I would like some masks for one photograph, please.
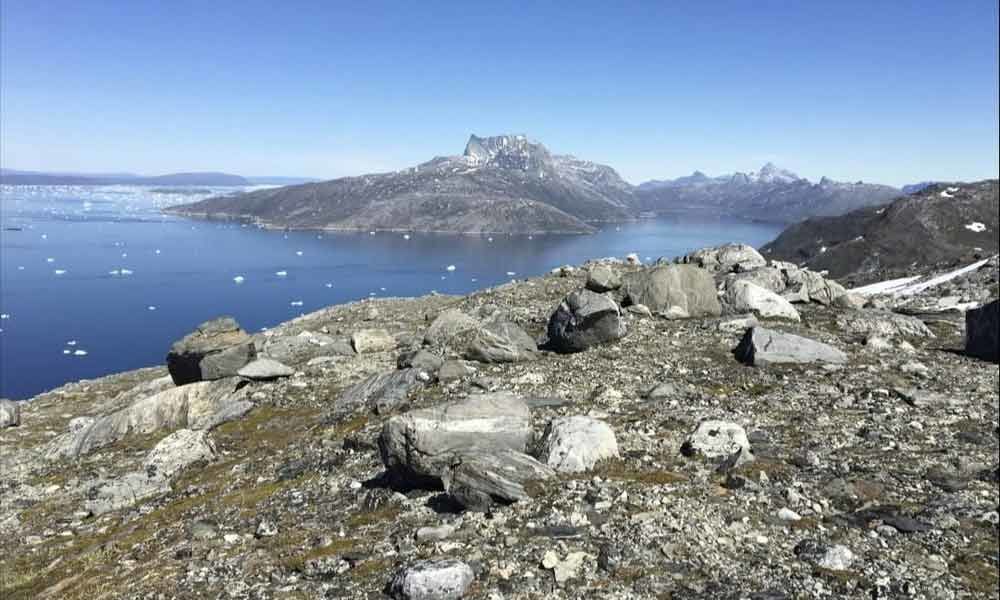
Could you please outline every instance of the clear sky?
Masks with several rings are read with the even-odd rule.
[[[2,167],[15,169],[157,173],[187,170],[219,170],[246,175],[339,176],[407,167],[437,155],[460,153],[469,134],[524,133],[555,151],[607,163],[632,182],[682,175],[699,168],[710,174],[755,169],[768,160],[806,176],[900,184],[924,180],[970,180],[998,175],[998,17],[996,1],[874,2],[562,2],[518,3],[194,1],[76,1],[2,0],[0,123]]]

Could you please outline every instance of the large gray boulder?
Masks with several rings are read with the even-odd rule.
[[[173,344],[166,358],[167,368],[175,384],[180,385],[201,381],[215,380],[236,375],[237,371],[256,357],[256,351],[252,339],[231,317],[221,317],[201,324],[196,330]]]
[[[605,263],[600,263],[592,266],[589,271],[587,281],[585,285],[587,289],[598,293],[602,293],[615,290],[621,287],[622,283],[621,277],[619,271],[614,267]]]
[[[467,510],[482,512],[495,505],[505,505],[528,499],[531,495],[526,486],[529,482],[545,480],[555,475],[555,470],[525,453],[510,449],[488,450],[478,449],[456,454],[441,476],[445,490],[451,498]]]
[[[747,331],[734,352],[737,358],[742,362],[756,366],[788,364],[825,363],[838,364],[846,363],[848,358],[845,353],[829,345],[807,338],[792,334],[780,332],[762,327],[753,327]]]
[[[980,308],[967,311],[966,316],[966,334],[965,351],[968,355],[973,356],[994,362],[998,362],[998,348],[1000,336],[1000,308],[997,299]]]
[[[412,411],[392,418],[384,425],[378,441],[382,460],[388,471],[401,476],[413,486],[440,485],[442,475],[451,464],[455,455],[477,451],[494,452],[509,450],[524,452],[531,436],[531,431],[528,405],[519,397],[503,392],[473,396],[463,401]]]
[[[389,594],[396,600],[457,600],[463,597],[475,578],[473,570],[467,563],[454,559],[421,560],[403,568],[394,575],[389,587]]]
[[[423,344],[434,347],[447,346],[453,338],[463,333],[477,329],[480,324],[478,320],[456,309],[447,309],[439,314],[430,325],[425,333]]]
[[[365,354],[369,353],[382,352],[395,349],[397,345],[395,338],[387,331],[383,329],[363,329],[353,333],[351,340],[352,346],[357,354]]]
[[[752,247],[744,244],[726,244],[720,246],[703,248],[688,254],[681,258],[680,262],[694,265],[714,273],[722,273],[748,271],[762,267],[766,265],[766,261],[759,252]]]
[[[550,317],[547,326],[547,346],[553,351],[566,353],[583,351],[592,346],[617,340],[623,337],[627,331],[626,324],[619,306],[609,297],[585,289],[573,292],[564,299]]]
[[[500,319],[495,319],[488,322],[474,330],[465,352],[465,359],[486,363],[500,363],[521,362],[535,359],[537,355],[537,346],[534,340],[516,324]]]
[[[729,313],[734,314],[753,313],[762,318],[777,318],[791,320],[796,322],[800,321],[800,315],[790,302],[773,292],[747,280],[732,280],[727,283],[727,287],[723,297],[723,304]]]
[[[0,428],[12,427],[20,425],[21,419],[21,412],[19,403],[11,400],[4,399],[0,399]]]
[[[643,304],[655,313],[661,313],[678,318],[717,317],[722,313],[714,280],[708,271],[692,265],[663,265],[627,275],[624,279],[622,288],[626,304]]]
[[[836,322],[839,329],[849,336],[860,340],[864,340],[874,336],[881,338],[890,339],[898,337],[935,337],[929,328],[918,318],[886,311],[862,310],[854,310],[837,316]]]
[[[845,288],[836,282],[825,279],[821,274],[805,269],[794,267],[788,267],[784,270],[786,282],[786,289],[783,295],[791,302],[813,302],[825,305],[830,305],[847,292]]]
[[[575,473],[590,470],[600,461],[618,456],[618,446],[614,430],[604,421],[585,416],[556,417],[548,424],[539,447],[538,457],[543,462],[557,471],[564,473]]]
[[[681,448],[681,453],[686,456],[698,456],[709,459],[726,458],[740,452],[737,465],[753,460],[750,443],[744,428],[738,424],[719,420],[704,420],[697,427],[687,438]]]
[[[362,410],[373,411],[378,414],[385,414],[401,406],[408,400],[410,393],[422,385],[418,369],[409,368],[382,373],[374,374],[345,390],[336,400],[333,412],[340,417]]]
[[[247,413],[253,406],[247,398],[247,389],[239,387],[240,381],[237,377],[222,380],[199,382],[172,388],[138,400],[123,408],[101,417],[75,419],[70,422],[69,431],[55,438],[48,447],[46,454],[50,459],[73,458],[112,444],[128,436],[153,433],[159,430],[185,428],[199,430],[208,430],[224,422],[238,418]]]
[[[726,275],[723,280],[723,289],[728,288],[733,281],[748,281],[773,292],[779,294],[783,293],[787,287],[784,272],[776,267],[763,267],[748,271],[743,271]]]

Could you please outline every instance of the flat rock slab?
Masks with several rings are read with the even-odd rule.
[[[918,318],[886,311],[856,310],[841,315],[836,319],[837,327],[842,331],[852,337],[859,339],[866,339],[873,336],[889,339],[897,337],[910,337],[931,338],[935,336],[926,325]]]
[[[295,370],[290,367],[270,358],[259,358],[249,363],[238,370],[237,374],[242,377],[257,380],[270,380],[293,375]]]
[[[758,366],[819,363],[842,364],[848,361],[847,354],[831,346],[805,337],[764,328],[758,326],[748,330],[734,352],[737,359],[749,365]]]

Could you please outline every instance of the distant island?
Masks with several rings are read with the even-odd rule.
[[[242,176],[216,172],[199,172],[177,173],[155,176],[147,176],[128,174],[95,175],[4,170],[0,174],[0,183],[10,185],[122,185],[203,186],[246,186],[254,184]]]
[[[387,230],[456,233],[592,233],[600,223],[618,222],[661,214],[717,218],[725,216],[792,224],[810,216],[842,214],[858,208],[884,204],[905,193],[896,187],[858,182],[845,184],[824,177],[818,184],[768,163],[760,171],[711,177],[700,172],[673,180],[650,181],[633,187],[611,167],[571,156],[551,153],[546,147],[521,135],[471,136],[461,155],[437,157],[416,166],[394,172],[364,175],[222,196],[168,208],[168,213],[200,218],[238,220],[275,228],[344,230]]]

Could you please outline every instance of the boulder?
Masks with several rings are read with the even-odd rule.
[[[805,269],[794,268],[785,270],[786,285],[785,298],[792,302],[814,302],[829,306],[838,298],[848,292],[841,285],[833,281],[826,280],[821,274]]]
[[[252,339],[231,317],[222,317],[200,324],[196,330],[173,344],[166,358],[167,368],[175,384],[180,385],[201,381],[215,380],[236,375],[237,371],[256,357],[256,351]]]
[[[762,318],[778,318],[791,320],[797,322],[801,320],[799,314],[790,302],[773,292],[746,280],[735,280],[728,282],[723,298],[723,304],[729,312],[734,314],[753,313]]]
[[[0,429],[8,427],[20,426],[21,416],[20,404],[15,401],[4,399],[0,399]]]
[[[116,442],[130,435],[152,433],[158,430],[184,428],[199,430],[208,430],[221,423],[241,417],[254,406],[248,401],[246,389],[238,387],[241,381],[235,377],[223,380],[199,382],[168,389],[137,401],[112,413],[96,418],[75,419],[70,422],[69,431],[55,438],[48,447],[46,454],[50,459],[77,457]]]
[[[275,360],[268,358],[258,358],[239,369],[237,374],[242,377],[255,380],[271,380],[283,377],[288,377],[294,374],[295,370]]]
[[[626,304],[644,304],[655,313],[665,313],[678,317],[716,317],[722,314],[714,281],[707,271],[691,265],[661,265],[650,269],[629,274],[624,279],[622,288]]]
[[[412,368],[432,374],[436,374],[443,364],[444,360],[439,356],[425,349],[418,349],[405,352],[400,355],[397,360],[397,367],[400,369]]]
[[[475,370],[461,360],[445,360],[438,371],[438,380],[443,383],[446,383],[459,380],[475,372]]]
[[[621,277],[618,271],[610,265],[601,263],[595,265],[590,268],[587,281],[585,285],[587,289],[598,293],[602,293],[615,290],[621,287],[622,283]]]
[[[467,563],[454,559],[421,560],[403,568],[394,575],[389,587],[390,596],[397,600],[456,600],[463,597],[475,578],[473,570]]]
[[[96,516],[130,507],[145,500],[164,494],[170,491],[169,481],[165,478],[156,476],[152,477],[141,471],[126,473],[112,480],[97,485],[89,491],[85,506],[88,512]]]
[[[207,432],[203,430],[180,429],[168,435],[155,445],[143,462],[143,467],[147,475],[151,477],[157,476],[169,479],[186,467],[200,461],[210,461],[216,456],[216,449]]]
[[[441,476],[452,463],[454,455],[476,451],[495,452],[506,450],[524,452],[531,436],[531,431],[528,406],[520,397],[501,392],[474,396],[462,401],[413,411],[391,418],[383,427],[378,442],[382,460],[387,470],[403,476],[410,483],[418,486],[441,485]]]
[[[355,352],[351,344],[350,340],[337,338],[324,334],[305,331],[295,335],[265,337],[262,346],[261,355],[289,365],[299,365],[321,356],[354,356]]]
[[[547,426],[540,445],[539,459],[557,471],[564,473],[576,473],[592,469],[598,461],[618,456],[618,447],[615,434],[611,427],[605,422],[586,416],[556,417]]]
[[[379,414],[385,414],[404,404],[407,400],[411,392],[422,385],[419,374],[420,370],[410,368],[371,375],[365,379],[347,389],[337,398],[334,408],[334,413],[339,416],[351,414],[360,410],[369,410]]]
[[[726,275],[723,281],[723,289],[727,288],[735,281],[748,281],[777,294],[784,292],[786,288],[786,285],[784,273],[779,269],[774,267],[763,267],[748,271],[743,271]]]
[[[609,297],[585,289],[573,292],[564,299],[550,317],[547,326],[547,347],[555,351],[566,353],[583,351],[592,346],[617,340],[626,334],[626,324],[619,306]]]
[[[695,430],[688,437],[681,447],[681,453],[686,456],[698,456],[709,459],[726,458],[739,452],[739,462],[743,463],[752,460],[751,446],[744,428],[738,424],[719,420],[705,420],[700,423]]]
[[[898,337],[935,337],[929,328],[918,318],[886,311],[864,310],[854,310],[838,315],[836,321],[838,328],[854,339],[865,340],[874,336],[885,339],[892,339]]]
[[[429,346],[436,347],[447,345],[454,337],[464,332],[470,331],[479,327],[478,320],[456,309],[447,309],[438,315],[431,324],[425,333],[424,344]]]
[[[752,247],[744,244],[727,244],[719,246],[700,249],[681,258],[681,263],[691,264],[710,271],[722,273],[748,271],[766,266],[767,262],[760,253]]]
[[[1000,337],[1000,307],[997,299],[979,308],[967,311],[966,316],[966,332],[965,351],[968,355],[994,362],[998,362],[998,348]]]
[[[500,319],[494,319],[475,329],[465,352],[465,358],[485,363],[498,363],[521,362],[535,359],[537,355],[537,346],[532,338],[517,325],[508,321]]]
[[[848,291],[834,299],[833,303],[834,307],[852,310],[860,310],[866,305],[867,300],[863,295]]]
[[[829,345],[804,337],[773,330],[757,326],[747,330],[733,354],[742,362],[756,366],[787,364],[823,363],[842,364],[847,362],[847,354]]]
[[[354,350],[359,354],[381,352],[395,349],[397,345],[395,338],[387,331],[383,329],[363,329],[353,333],[351,340]]]
[[[467,510],[482,512],[495,505],[506,505],[531,498],[526,486],[527,482],[547,479],[556,475],[553,469],[522,452],[505,448],[497,450],[471,450],[456,454],[441,476],[445,490],[453,500]]]

